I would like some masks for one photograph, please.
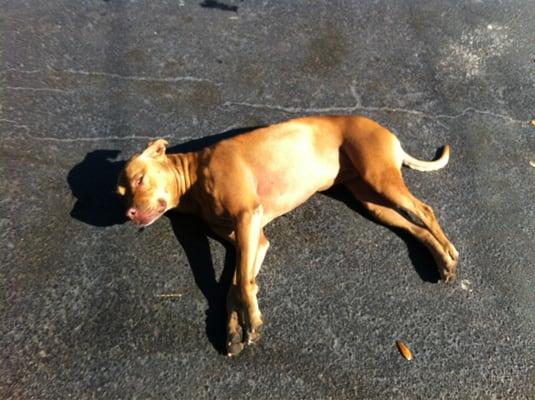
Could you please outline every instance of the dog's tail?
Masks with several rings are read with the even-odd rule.
[[[437,160],[431,161],[426,161],[418,160],[402,150],[403,154],[403,165],[405,165],[412,169],[423,171],[432,171],[440,169],[446,166],[449,160],[450,152],[450,146],[446,144],[443,148],[441,156]]]

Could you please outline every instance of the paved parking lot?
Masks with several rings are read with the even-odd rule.
[[[121,398],[232,399],[526,399],[535,398],[535,211],[535,169],[528,163],[535,158],[535,80],[535,9],[531,1],[498,2],[360,1],[33,1],[5,1],[0,11],[0,288],[3,298],[0,302],[0,397],[8,399],[116,399]],[[141,232],[126,222],[112,190],[123,161],[153,138],[166,136],[175,151],[191,150],[214,140],[207,137],[300,116],[305,114],[366,114],[394,131],[410,154],[430,160],[444,143],[452,145],[452,157],[446,169],[431,173],[403,170],[410,189],[432,206],[441,224],[462,255],[457,282],[447,286],[438,281],[431,256],[412,238],[374,223],[342,190],[316,195],[302,207],[270,224],[266,232],[272,245],[259,278],[259,300],[266,322],[262,341],[231,360],[224,355],[224,291],[235,256],[194,218],[172,214]],[[406,340],[415,356],[411,362],[404,360],[394,347],[397,339]]]

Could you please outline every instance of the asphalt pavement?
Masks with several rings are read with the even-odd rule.
[[[40,1],[2,1],[0,14],[0,399],[534,399],[535,391],[535,168],[529,164],[535,157],[535,93],[535,8],[532,1],[186,1]],[[272,244],[259,277],[259,303],[266,323],[261,341],[233,359],[224,355],[224,296],[235,255],[195,218],[171,213],[141,232],[126,220],[113,192],[117,174],[127,158],[153,138],[166,137],[172,144],[171,152],[195,149],[246,129],[308,114],[364,114],[395,131],[409,154],[431,160],[439,147],[449,142],[453,153],[446,169],[427,173],[403,170],[410,190],[433,207],[444,230],[460,252],[459,276],[452,285],[440,283],[430,254],[410,236],[374,223],[343,190],[315,195],[306,204],[269,224],[266,234]],[[401,358],[394,341],[405,340],[414,355],[412,362]]]

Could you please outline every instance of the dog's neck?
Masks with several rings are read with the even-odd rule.
[[[180,153],[176,154],[168,154],[167,157],[172,165],[175,178],[175,189],[174,208],[184,206],[183,202],[181,201],[197,180],[197,175],[196,171],[197,165],[197,157],[195,153]]]

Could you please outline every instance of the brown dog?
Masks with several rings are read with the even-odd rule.
[[[296,208],[316,192],[325,190],[336,184],[344,184],[372,215],[385,224],[407,230],[424,243],[434,256],[443,280],[447,282],[455,277],[458,253],[442,231],[431,208],[413,196],[404,184],[401,172],[402,164],[425,172],[445,167],[449,158],[449,146],[445,147],[440,159],[432,162],[419,161],[404,152],[399,141],[392,133],[372,120],[359,116],[313,116],[294,119],[225,140],[195,153],[165,154],[167,142],[162,139],[151,142],[145,150],[130,159],[119,179],[118,193],[125,197],[128,206],[127,215],[133,222],[141,226],[148,226],[168,210],[175,208],[181,211],[200,215],[214,231],[235,245],[238,260],[231,288],[227,297],[228,321],[228,355],[238,354],[243,348],[245,339],[252,343],[258,339],[262,320],[256,297],[258,289],[256,279],[269,245],[262,228],[275,218]],[[248,329],[244,338],[242,326]]]

